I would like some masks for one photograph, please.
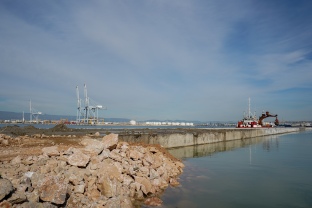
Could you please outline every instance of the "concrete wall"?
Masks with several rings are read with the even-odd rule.
[[[150,134],[123,134],[119,135],[120,140],[128,142],[142,142],[150,144],[159,144],[166,148],[189,146],[201,144],[208,144],[212,143],[228,141],[246,139],[255,137],[272,135],[288,133],[292,132],[296,132],[300,130],[299,128],[264,128],[246,129],[231,128],[227,129],[195,129],[190,132],[190,131],[182,133],[172,133]]]
[[[188,146],[182,147],[168,148],[168,152],[172,154],[174,157],[182,159],[183,158],[187,158],[202,157],[214,154],[218,152],[228,151],[231,150],[242,147],[248,146],[252,144],[256,144],[260,142],[262,142],[264,137],[256,137],[254,138],[247,139],[241,140],[235,140],[224,142],[219,142],[215,143],[198,145]]]

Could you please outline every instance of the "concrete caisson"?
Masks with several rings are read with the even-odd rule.
[[[119,136],[120,140],[128,142],[143,142],[149,144],[159,144],[165,148],[169,148],[189,146],[229,141],[236,140],[240,140],[263,136],[267,136],[271,135],[282,134],[300,131],[300,128],[263,128],[245,129],[223,128],[217,129],[188,129],[182,132],[180,129],[175,132],[173,131],[167,132],[163,129],[159,134],[158,132],[151,134],[120,134]]]

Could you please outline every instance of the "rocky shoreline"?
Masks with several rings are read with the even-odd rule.
[[[179,185],[178,177],[183,171],[184,164],[172,156],[163,148],[158,145],[132,144],[118,140],[118,134],[110,134],[103,137],[98,133],[81,136],[75,134],[59,136],[39,134],[19,136],[14,136],[6,134],[0,134],[0,185],[0,207],[127,207],[158,206],[162,203],[159,196],[169,185],[175,186]]]

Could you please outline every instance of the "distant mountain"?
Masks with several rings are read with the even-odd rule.
[[[130,122],[131,119],[123,118],[104,118],[105,122]]]
[[[21,112],[16,112],[0,111],[0,121],[7,120],[22,120],[23,118],[23,113]],[[227,123],[227,122],[215,121],[210,121],[204,122],[192,120],[166,120],[152,119],[148,119],[150,120],[136,121],[141,123],[146,122],[184,122],[186,123],[191,122],[195,124],[212,123]],[[70,121],[74,121],[76,120],[76,116],[68,115],[57,115],[41,114],[43,115],[39,115],[39,120],[57,120],[66,119]],[[125,118],[104,118],[104,122],[130,122],[131,119]],[[29,113],[24,112],[24,117],[26,121],[30,119],[30,113]],[[232,123],[232,121],[229,121],[228,123]],[[102,120],[103,118],[98,118]]]
[[[22,120],[23,118],[23,113],[21,112],[16,112],[0,111],[0,120]],[[57,120],[66,119],[70,121],[74,121],[76,120],[76,116],[66,115],[57,115],[41,114],[43,115],[39,115],[39,120]],[[129,122],[130,120],[131,119],[123,118],[104,118],[104,120],[106,122]],[[24,118],[25,120],[29,120],[30,118],[30,113],[24,113]],[[99,118],[99,119],[103,119],[103,118]]]
[[[23,118],[23,113],[21,112],[16,112],[0,111],[0,120],[22,120]],[[41,114],[43,115],[39,115],[39,120],[56,120],[65,119],[72,120],[76,120],[76,116],[64,115],[57,115]],[[24,118],[25,120],[29,120],[30,118],[30,113],[24,113]]]
[[[22,120],[23,118],[23,113],[11,112],[4,111],[0,111],[0,120],[12,120],[10,119],[17,120]],[[25,120],[29,120],[29,113],[24,113]]]

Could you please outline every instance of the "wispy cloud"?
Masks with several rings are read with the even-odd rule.
[[[258,107],[264,108],[269,104],[273,110],[289,115],[291,119],[308,119],[312,114],[299,115],[291,99],[292,95],[298,102],[298,106],[304,106],[305,110],[312,112],[311,106],[303,104],[310,102],[309,91],[290,93],[289,89],[311,89],[311,46],[310,42],[312,31],[310,21],[312,16],[309,12],[312,6],[310,2],[277,1],[273,2],[253,1],[138,1],[134,2],[122,1],[83,1],[45,2],[32,0],[23,2],[13,1],[1,1],[0,6],[0,98],[0,109],[19,111],[27,109],[29,97],[33,99],[46,113],[67,114],[75,114],[75,88],[78,84],[82,91],[83,83],[87,84],[91,98],[108,107],[104,115],[110,117],[129,117],[137,119],[150,119],[231,120],[238,120],[245,107],[247,98],[251,96]],[[285,96],[290,98],[285,101]]]

